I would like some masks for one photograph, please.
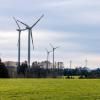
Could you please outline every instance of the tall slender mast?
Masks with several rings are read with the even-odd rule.
[[[55,49],[53,47],[53,69],[55,69],[55,59],[54,61],[55,56],[54,58],[55,55],[54,52],[55,54]]]
[[[48,68],[48,64],[49,52],[47,50],[47,70]]]
[[[20,38],[21,34],[21,30],[19,30],[19,34],[18,47],[18,68],[20,65],[20,44],[21,36]]]
[[[72,67],[72,61],[70,59],[70,71]]]
[[[48,51],[46,48],[47,54],[47,70],[48,68],[49,56],[50,52],[51,52],[53,51]]]
[[[72,67],[72,61],[70,59],[70,76],[72,79],[72,69],[71,71]]]
[[[52,47],[53,51],[53,69],[55,69],[55,50],[60,47],[53,47],[53,45],[51,44],[49,45]]]
[[[31,30],[29,28],[28,32],[29,30],[28,37],[28,66],[30,69],[30,36]]]
[[[86,58],[85,63],[85,67],[87,67],[88,60]]]
[[[19,32],[18,39],[18,65],[17,65],[19,68],[20,64],[20,45],[21,35],[21,31],[27,30],[25,29],[21,29],[16,19],[15,18],[14,16],[13,18],[15,21],[18,27],[17,31]]]

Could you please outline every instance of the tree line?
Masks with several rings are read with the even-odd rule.
[[[38,64],[34,64],[34,62],[29,70],[28,69],[27,71],[28,67],[26,62],[22,64],[18,70],[18,73],[21,74],[25,75],[29,73],[30,76],[29,77],[43,78],[50,77],[55,77],[53,78],[65,76],[68,78],[72,78],[74,76],[79,76],[79,78],[100,78],[100,69],[99,68],[92,70],[91,70],[86,67],[79,67],[74,69],[70,69],[66,68],[62,69],[56,68],[54,69],[50,68],[52,69],[41,68]]]
[[[54,78],[59,77],[66,76],[66,78],[73,78],[73,76],[79,76],[79,78],[100,78],[100,68],[94,69],[95,70],[90,70],[86,67],[81,68],[83,67],[81,67],[73,69],[64,68],[64,69],[59,68],[51,69],[53,68],[48,69],[40,67],[38,64],[34,64],[34,62],[30,68],[28,68],[27,61],[24,62],[20,65],[22,66],[18,66],[16,71],[17,73],[17,77],[24,77],[29,78],[27,77],[31,78],[29,77],[38,78],[43,78],[52,77]],[[0,78],[7,78],[11,77],[9,75],[9,71],[7,67],[5,65],[1,60],[0,58]]]

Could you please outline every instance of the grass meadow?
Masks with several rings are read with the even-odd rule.
[[[100,80],[98,79],[0,79],[0,100],[100,100]]]

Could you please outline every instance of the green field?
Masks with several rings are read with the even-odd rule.
[[[0,79],[0,100],[100,100],[100,80],[95,79],[95,80],[90,79],[92,80],[78,79],[60,79]]]

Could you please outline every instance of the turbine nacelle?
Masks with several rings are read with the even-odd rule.
[[[26,25],[26,29],[32,30],[31,29],[31,27],[27,26]]]
[[[61,46],[54,47],[50,42],[49,46],[50,45],[53,50],[53,51]]]
[[[21,33],[21,29],[16,29],[16,31],[20,31]]]
[[[48,49],[46,49],[46,50],[48,54],[52,52],[53,51],[48,51]]]
[[[16,29],[16,31],[20,31],[19,32],[27,30],[28,29]]]

